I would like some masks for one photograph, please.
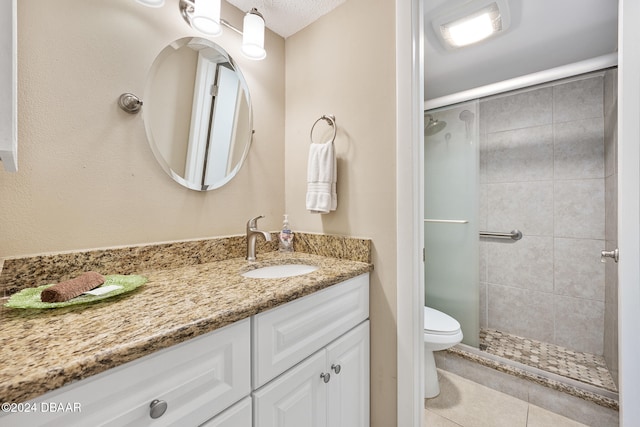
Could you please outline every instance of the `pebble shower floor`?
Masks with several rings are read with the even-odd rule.
[[[578,352],[559,346],[513,335],[491,329],[480,329],[480,349],[488,353],[546,371],[614,392],[618,392],[616,386],[610,374],[603,357],[587,353]]]

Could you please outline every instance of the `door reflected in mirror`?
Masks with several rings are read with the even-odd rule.
[[[230,181],[240,168],[248,153],[252,138],[252,113],[248,87],[239,69],[231,57],[221,47],[206,39],[187,37],[175,41],[162,50],[153,63],[146,84],[143,113],[147,136],[152,150],[159,164],[175,181],[188,188],[203,191],[218,188]]]

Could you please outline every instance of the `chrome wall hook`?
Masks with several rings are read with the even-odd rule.
[[[131,114],[135,114],[139,112],[142,108],[143,102],[139,97],[131,93],[123,93],[118,100],[118,106],[124,111]]]

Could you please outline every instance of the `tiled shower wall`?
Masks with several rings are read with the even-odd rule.
[[[618,247],[617,237],[618,229],[617,224],[617,140],[617,69],[606,70],[604,81],[604,128],[605,182],[605,240],[607,251]],[[614,381],[618,382],[618,310],[617,306],[618,290],[618,272],[617,265],[608,259],[605,268],[605,306],[604,329],[604,357]]]
[[[605,264],[600,263],[600,253],[605,247],[605,160],[604,137],[604,72],[593,74],[485,99],[480,103],[480,230],[507,232],[518,228],[525,236],[518,242],[480,239],[481,326],[564,346],[574,350],[602,355],[604,348],[603,334],[605,319]]]

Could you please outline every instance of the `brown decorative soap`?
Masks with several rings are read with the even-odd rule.
[[[60,302],[67,301],[80,295],[84,292],[91,290],[103,284],[105,280],[103,276],[96,272],[86,272],[77,277],[54,285],[42,291],[41,296],[41,300],[44,302]]]

